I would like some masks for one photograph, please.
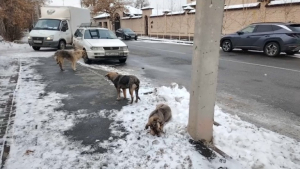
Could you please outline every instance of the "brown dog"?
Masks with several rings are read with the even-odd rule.
[[[116,72],[109,72],[104,76],[106,77],[113,82],[113,83],[117,90],[118,95],[117,100],[120,100],[120,89],[124,90],[123,91],[124,99],[126,99],[126,90],[128,87],[131,97],[131,104],[132,104],[134,99],[133,92],[134,91],[135,91],[136,99],[135,103],[136,101],[137,103],[139,98],[140,99],[138,95],[139,87],[140,83],[139,79],[135,76],[131,75],[123,75],[119,74]]]
[[[168,105],[164,104],[159,104],[155,107],[157,108],[151,113],[149,117],[148,122],[145,127],[147,130],[150,125],[150,132],[153,136],[154,135],[160,136],[161,133],[163,133],[163,128],[166,122],[167,122],[171,119],[172,115],[171,109]]]
[[[55,58],[55,59],[61,70],[62,71],[64,71],[63,67],[64,59],[66,59],[70,61],[71,61],[72,65],[72,68],[75,72],[76,70],[76,64],[78,60],[84,57],[86,57],[86,54],[84,50],[81,50],[77,49],[73,51],[59,50],[54,54]]]

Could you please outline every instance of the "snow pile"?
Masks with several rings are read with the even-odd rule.
[[[154,92],[151,94],[145,95],[141,95],[141,101],[138,103],[124,107],[120,112],[113,112],[101,111],[100,114],[114,120],[110,128],[115,136],[121,136],[125,133],[120,132],[120,128],[123,128],[127,131],[125,139],[121,139],[105,142],[99,145],[109,147],[117,147],[110,150],[102,161],[104,163],[110,168],[151,168],[155,169],[164,168],[198,168],[205,169],[212,168],[227,167],[239,169],[241,167],[236,163],[229,161],[225,164],[217,160],[216,160],[211,163],[197,152],[193,146],[188,142],[190,138],[186,130],[188,120],[189,98],[189,94],[184,88],[180,89],[175,83],[170,87],[165,87],[165,86],[154,89],[151,87],[142,87],[140,93]],[[149,114],[153,111],[158,103],[167,103],[172,109],[172,114],[173,116],[170,122],[166,124],[165,129],[166,134],[164,134],[160,137],[153,136],[144,129],[148,119]],[[120,121],[122,122],[120,127]]]

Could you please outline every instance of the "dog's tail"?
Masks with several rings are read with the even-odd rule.
[[[140,82],[139,79],[136,79],[135,83],[134,83],[136,86],[135,90],[136,98],[140,100],[141,100],[138,94]]]

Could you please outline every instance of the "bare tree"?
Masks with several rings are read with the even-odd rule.
[[[8,41],[13,41],[22,38],[24,29],[28,29],[32,25],[33,25],[34,20],[34,16],[39,15],[37,11],[38,8],[48,0],[5,0],[0,3],[0,33],[3,38]]]
[[[134,5],[135,9],[136,8],[142,9],[141,8],[149,6],[150,4],[148,0],[135,0]]]
[[[80,0],[81,6],[88,7],[91,9],[93,14],[102,13],[106,13],[110,15],[110,20],[113,24],[115,20],[116,19],[115,14],[117,11],[127,12],[127,9],[123,6],[130,4],[130,1],[126,0]]]

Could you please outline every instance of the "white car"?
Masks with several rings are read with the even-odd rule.
[[[73,42],[73,46],[80,48],[86,51],[87,56],[84,60],[85,63],[90,63],[91,60],[119,60],[119,62],[124,63],[126,62],[128,54],[129,54],[128,46],[123,42],[119,39],[116,36],[113,32],[109,30],[104,28],[92,27],[79,27],[76,31],[74,35]]]

